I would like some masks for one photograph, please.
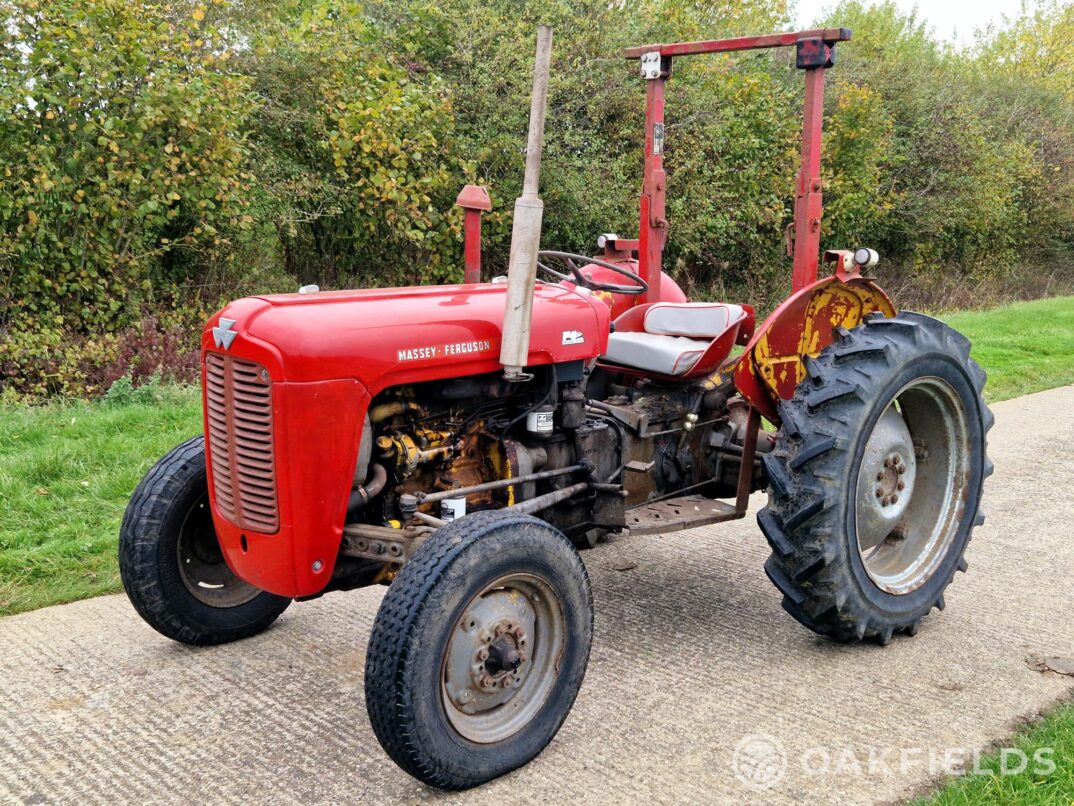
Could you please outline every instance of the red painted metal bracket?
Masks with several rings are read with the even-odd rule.
[[[823,202],[820,168],[825,70],[835,64],[835,43],[851,39],[850,29],[834,28],[706,41],[646,45],[625,49],[624,57],[640,60],[642,78],[646,81],[645,168],[640,204],[639,249],[639,271],[649,285],[649,291],[637,301],[641,304],[660,301],[662,257],[669,229],[665,208],[667,178],[663,167],[665,86],[671,72],[673,57],[779,47],[796,46],[796,66],[806,72],[800,171],[797,178],[794,218],[786,233],[788,255],[793,257],[792,290],[797,292],[815,282],[818,276],[821,222]]]

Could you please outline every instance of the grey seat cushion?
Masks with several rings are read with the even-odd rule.
[[[745,310],[739,305],[723,303],[678,303],[658,302],[649,307],[644,316],[644,331],[651,334],[713,339],[718,338],[731,327],[745,319]]]
[[[673,376],[687,373],[697,362],[712,342],[708,340],[637,332],[616,332],[611,334],[604,358],[612,362],[650,372]]]

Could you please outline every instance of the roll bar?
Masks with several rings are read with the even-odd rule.
[[[668,234],[666,215],[666,173],[663,167],[665,87],[674,57],[779,47],[796,46],[796,67],[805,71],[805,90],[800,169],[797,178],[794,219],[786,232],[788,255],[793,257],[792,287],[795,292],[816,280],[819,262],[820,228],[823,204],[820,172],[825,70],[835,64],[835,46],[837,42],[850,40],[852,32],[844,27],[704,41],[646,45],[624,49],[625,58],[639,60],[641,76],[646,82],[646,106],[645,167],[640,201],[639,272],[649,285],[649,291],[638,302],[643,303],[660,301],[662,254]]]

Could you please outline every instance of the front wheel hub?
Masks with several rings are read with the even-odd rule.
[[[495,581],[472,599],[449,637],[443,660],[442,692],[446,715],[450,723],[464,737],[477,743],[492,743],[503,740],[522,728],[549,696],[556,674],[556,659],[563,650],[565,631],[562,608],[550,585],[534,575],[514,574]]]

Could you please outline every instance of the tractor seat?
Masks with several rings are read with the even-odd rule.
[[[694,377],[712,372],[730,353],[744,321],[752,318],[751,311],[739,305],[719,303],[675,303],[659,302],[650,305],[638,306],[623,313],[615,322],[615,331],[609,335],[608,348],[602,360],[652,374],[677,378]]]

